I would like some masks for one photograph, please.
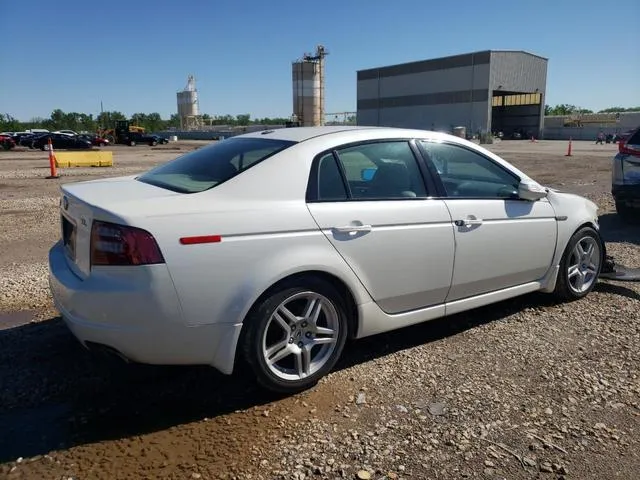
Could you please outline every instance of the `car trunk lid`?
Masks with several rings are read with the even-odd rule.
[[[182,194],[169,191],[151,185],[136,181],[134,176],[129,176],[63,185],[61,189],[60,212],[60,236],[65,249],[68,264],[77,276],[83,279],[89,276],[91,271],[91,232],[93,221],[97,220],[125,225],[130,225],[129,215],[134,215],[137,206],[148,202]]]

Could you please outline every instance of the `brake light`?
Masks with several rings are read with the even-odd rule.
[[[631,145],[625,142],[621,142],[619,145],[619,153],[624,154],[636,156],[640,156],[640,146],[636,145]]]
[[[164,259],[155,239],[149,232],[138,228],[100,221],[93,221],[91,235],[91,264],[98,266],[108,265],[112,266],[121,265],[143,265],[164,263]]]

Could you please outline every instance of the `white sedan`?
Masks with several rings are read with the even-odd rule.
[[[295,392],[312,386],[333,367],[349,339],[360,338],[441,317],[535,291],[549,292],[566,301],[582,298],[596,285],[605,254],[598,226],[596,204],[582,197],[547,189],[488,150],[457,137],[429,131],[370,127],[284,128],[247,134],[208,145],[139,175],[67,184],[61,187],[61,238],[49,252],[50,286],[55,303],[70,330],[88,348],[105,349],[131,361],[155,364],[208,364],[229,375],[238,361],[246,361],[263,387],[282,392]]]

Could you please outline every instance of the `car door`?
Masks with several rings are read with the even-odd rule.
[[[375,302],[387,313],[405,312],[443,303],[450,288],[454,255],[454,235],[450,216],[444,200],[430,198],[426,172],[418,162],[411,141],[388,140],[344,146],[320,155],[314,160],[307,198],[309,211],[328,239],[358,277]]]
[[[470,297],[539,280],[545,275],[550,267],[556,246],[557,228],[554,209],[546,198],[533,202],[518,198],[518,187],[520,178],[489,157],[467,147],[452,143],[422,140],[417,143],[436,169],[444,194],[445,202],[453,219],[456,247],[452,286],[447,298],[447,302]]]

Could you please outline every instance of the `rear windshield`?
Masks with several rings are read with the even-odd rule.
[[[259,138],[230,138],[196,150],[188,153],[174,160],[153,169],[138,177],[139,181],[180,193],[195,193],[210,189],[228,180],[261,161],[294,144],[296,142]]]

